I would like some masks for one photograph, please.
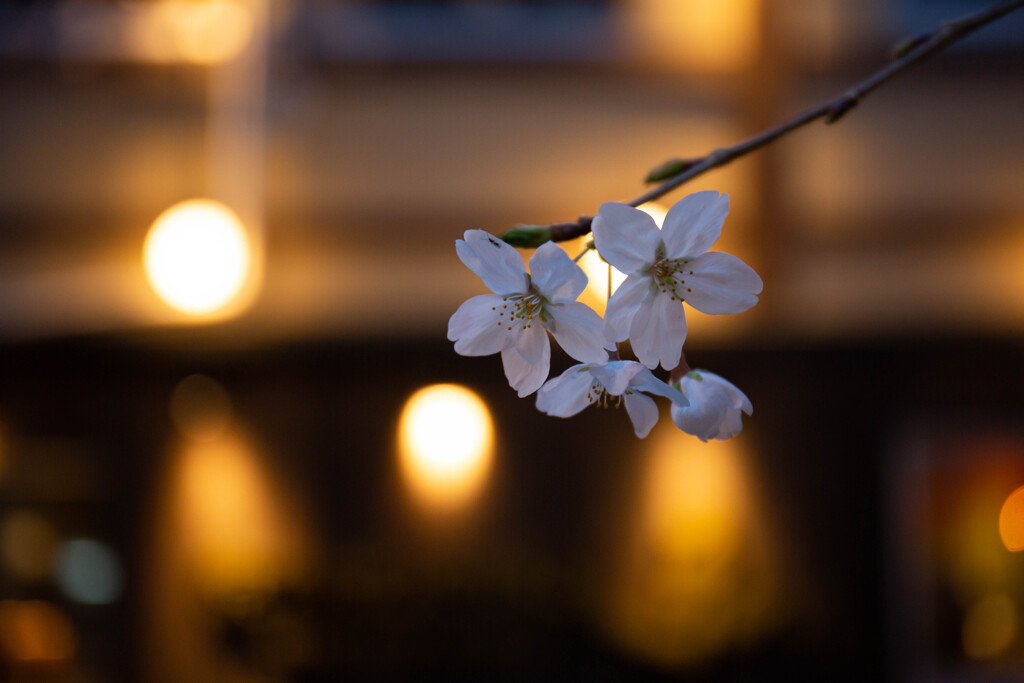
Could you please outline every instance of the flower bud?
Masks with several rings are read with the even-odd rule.
[[[546,242],[551,240],[550,226],[521,224],[507,231],[498,237],[512,246],[520,248],[535,248]]]
[[[649,171],[645,179],[645,183],[661,182],[681,173],[691,167],[699,160],[695,159],[684,159],[674,158],[660,164]]]

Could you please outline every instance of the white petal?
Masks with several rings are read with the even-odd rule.
[[[689,403],[688,399],[677,389],[657,378],[645,367],[631,382],[632,386],[641,391],[665,397],[669,399],[674,404],[686,407]]]
[[[705,442],[715,437],[718,433],[723,411],[703,401],[701,396],[684,391],[690,401],[689,407],[683,407],[675,404],[671,405],[671,414],[673,421],[679,429],[689,434],[696,436]]]
[[[506,376],[511,387],[516,390],[521,399],[537,390],[544,382],[548,374],[550,362],[550,346],[547,334],[541,326],[522,329],[514,338],[514,344],[502,350],[501,355]]]
[[[640,393],[631,393],[624,397],[625,407],[638,438],[645,438],[659,419],[659,410],[654,400]]]
[[[569,368],[558,377],[547,382],[537,391],[537,407],[540,411],[552,416],[561,417],[570,417],[580,412],[596,400],[596,396],[589,395],[593,382],[593,377],[587,370],[587,365],[579,364]]]
[[[682,379],[682,391],[690,399],[690,407],[684,408],[673,405],[671,411],[674,423],[682,430],[699,437],[703,442],[712,439],[727,439],[741,432],[742,428],[741,408],[751,407],[745,396],[733,385],[715,374],[702,370],[698,370],[693,373],[701,379],[688,375]]]
[[[726,440],[738,434],[742,431],[742,420],[740,410],[727,410],[723,415],[718,431],[713,438],[720,440]]]
[[[647,298],[652,298],[657,290],[653,288],[653,282],[649,275],[629,275],[623,283],[617,288],[608,302],[605,313],[604,324],[605,335],[612,341],[622,341],[629,337],[629,330],[634,317],[639,308]]]
[[[665,369],[673,369],[678,365],[686,335],[686,324],[682,304],[668,294],[659,292],[649,305],[642,306],[635,316],[631,325],[629,336],[633,350],[640,362],[650,368],[656,368],[660,362]]]
[[[464,240],[456,240],[457,254],[464,264],[482,279],[487,287],[496,294],[505,295],[524,292],[526,288],[525,267],[522,258],[516,249],[494,236],[482,230],[467,230],[464,234]]]
[[[598,365],[594,365],[591,369],[591,374],[598,380],[608,393],[615,395],[622,395],[637,374],[645,370],[644,366],[634,361],[611,361]]]
[[[546,242],[538,248],[530,260],[531,279],[535,287],[544,297],[553,302],[571,302],[576,300],[586,287],[588,279],[585,273],[568,255],[563,249],[553,242]]]
[[[682,199],[670,208],[663,223],[663,237],[668,258],[696,257],[708,251],[718,238],[729,210],[729,195],[721,195],[716,191],[709,190],[691,194]]]
[[[736,257],[726,253],[710,252],[690,261],[682,277],[685,282],[680,288],[686,302],[698,310],[710,314],[728,314],[744,312],[758,302],[756,294],[762,291],[763,284],[761,279],[753,269]]]
[[[609,202],[602,204],[592,223],[592,231],[596,248],[602,258],[625,274],[639,273],[647,268],[654,262],[657,248],[661,241],[661,233],[652,217],[640,210],[623,203]]]
[[[467,356],[483,356],[499,352],[512,341],[511,335],[498,319],[502,304],[502,298],[493,294],[476,296],[464,302],[450,319],[448,329],[448,339],[455,342],[455,352]]]
[[[614,348],[614,344],[608,343],[604,335],[602,321],[599,315],[583,303],[575,303],[547,305],[544,310],[549,320],[544,324],[564,351],[578,361],[600,363],[608,359],[607,347]]]
[[[737,410],[741,410],[748,415],[752,415],[753,408],[750,399],[737,387],[732,383],[722,377],[703,369],[696,370],[707,380],[715,382],[725,394],[730,405]]]

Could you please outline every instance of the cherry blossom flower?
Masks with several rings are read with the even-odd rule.
[[[592,309],[576,300],[587,284],[587,277],[562,248],[551,242],[541,245],[530,259],[530,273],[526,272],[522,258],[515,248],[482,230],[468,230],[456,244],[457,253],[464,264],[480,277],[493,294],[479,295],[464,302],[449,320],[448,339],[454,342],[456,352],[468,356],[482,356],[500,352],[506,376],[511,386],[521,398],[536,391],[548,376],[551,346],[546,332],[551,332],[563,350],[578,361],[597,362],[608,358],[604,347],[615,348],[605,338],[600,317]]]
[[[605,314],[605,333],[612,342],[630,339],[636,357],[647,367],[672,369],[678,365],[687,330],[682,301],[709,315],[739,313],[756,304],[763,285],[758,273],[733,255],[707,251],[719,237],[728,209],[728,197],[713,190],[690,194],[670,208],[661,230],[647,213],[626,204],[611,202],[602,205],[592,224],[595,246],[601,257],[628,276],[610,298]]]
[[[751,416],[753,408],[749,398],[733,384],[719,376],[704,370],[689,371],[682,379],[679,388],[689,401],[688,406],[673,402],[671,409],[672,419],[678,428],[705,441],[712,439],[726,440],[740,433],[742,429],[741,411]]]
[[[668,397],[674,405],[686,406],[689,402],[681,392],[656,378],[649,369],[636,361],[616,361],[599,363],[581,364],[570,367],[558,377],[547,382],[539,390],[537,396],[537,408],[548,415],[559,417],[569,417],[577,414],[590,405],[597,404],[603,407],[625,407],[638,438],[645,438],[659,418],[659,411],[655,401],[642,392]]]

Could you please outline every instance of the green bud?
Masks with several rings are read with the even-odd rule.
[[[696,370],[692,370],[686,374],[686,377],[698,381],[703,381],[702,375]]]
[[[549,226],[541,225],[533,225],[521,224],[507,231],[498,237],[514,247],[523,248],[535,248],[551,239],[551,232]]]
[[[696,160],[674,158],[660,164],[649,171],[645,179],[645,183],[650,183],[661,182],[681,173],[693,165]]]

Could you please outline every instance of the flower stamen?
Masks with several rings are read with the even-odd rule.
[[[602,408],[619,408],[623,405],[624,399],[624,395],[614,395],[609,393],[599,382],[595,380],[587,394],[588,400]],[[629,394],[632,392],[628,390],[624,394]]]
[[[683,266],[687,264],[689,259],[670,259],[661,257],[652,264],[650,274],[656,286],[664,293],[668,293],[673,300],[686,301],[680,290],[680,285],[685,285],[685,280],[682,276],[685,272]],[[690,270],[688,274],[692,275],[694,271]],[[687,288],[688,293],[691,288]]]
[[[535,316],[540,317],[541,321],[545,321],[544,306],[547,302],[545,298],[536,291],[531,290],[523,294],[511,295],[502,299],[508,301],[512,306],[512,310],[506,311],[510,317],[506,323],[509,332],[517,325],[521,325],[524,330],[532,327],[532,322]],[[509,305],[505,303],[504,308]]]

